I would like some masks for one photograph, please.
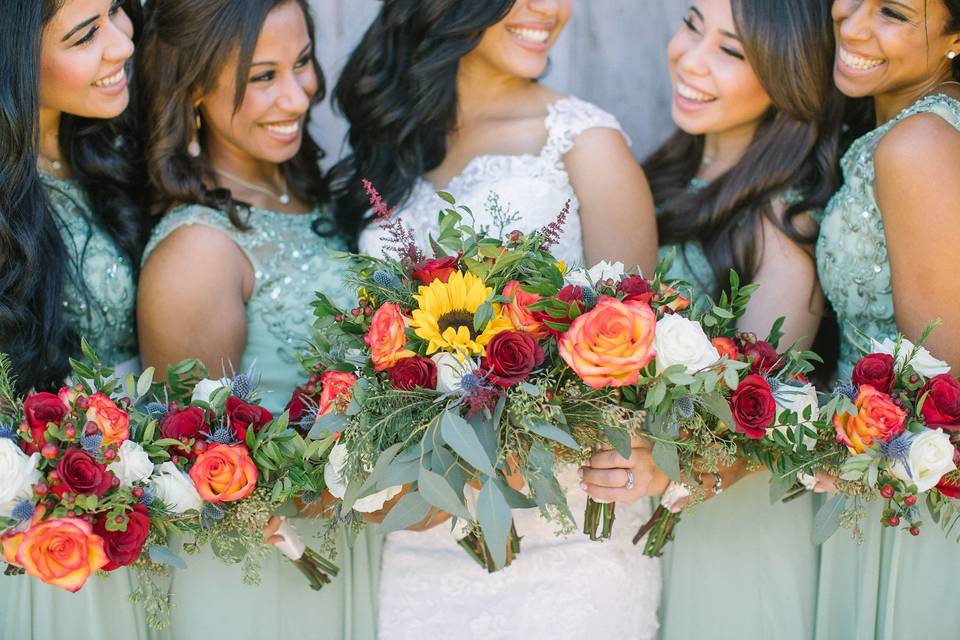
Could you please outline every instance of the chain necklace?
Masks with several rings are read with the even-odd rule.
[[[279,194],[275,191],[251,183],[220,169],[215,168],[212,170],[216,173],[248,188],[270,197],[284,205],[290,204],[290,195],[285,190]]]

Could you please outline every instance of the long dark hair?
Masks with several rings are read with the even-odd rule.
[[[442,163],[447,152],[447,136],[457,123],[457,76],[460,60],[479,44],[485,30],[501,21],[513,7],[515,0],[385,0],[380,11],[351,55],[333,92],[334,106],[349,122],[348,141],[352,151],[330,171],[338,224],[354,241],[365,224],[369,205],[360,184],[362,179],[370,179],[388,202],[399,205],[408,198],[417,179]]]
[[[748,60],[774,105],[764,116],[750,145],[737,165],[700,191],[688,189],[702,162],[705,139],[679,130],[643,163],[661,213],[657,221],[661,245],[699,241],[707,255],[714,275],[714,282],[698,283],[714,296],[729,285],[729,270],[734,268],[745,282],[753,279],[758,269],[758,233],[763,219],[769,220],[800,245],[812,245],[816,235],[796,224],[797,216],[823,207],[839,185],[838,163],[844,100],[832,82],[834,42],[829,0],[732,0],[734,20]],[[802,195],[801,202],[790,205],[784,217],[775,216],[772,201],[792,188]]]
[[[80,265],[72,265],[38,170],[41,41],[44,28],[59,10],[62,0],[21,2],[0,21],[0,64],[5,70],[0,76],[0,243],[0,349],[11,357],[19,391],[59,387],[69,372],[68,358],[79,353],[79,337],[64,315],[63,300],[67,278],[74,278],[84,291]],[[131,119],[136,109],[128,108],[123,116],[110,120],[94,120],[62,113],[59,131],[59,145],[67,165],[89,199],[95,223],[103,229],[134,265],[138,265],[142,239],[141,204],[134,194],[142,190],[140,167],[130,160],[139,156]],[[139,33],[140,2],[129,0],[122,5]]]
[[[225,211],[236,228],[247,229],[243,214],[249,206],[234,199],[228,189],[207,187],[215,181],[207,153],[192,158],[186,150],[196,130],[193,96],[195,91],[206,93],[212,91],[223,68],[239,52],[236,80],[235,112],[242,106],[252,59],[261,30],[270,11],[286,2],[295,2],[303,10],[311,40],[315,37],[312,17],[306,0],[152,0],[148,3],[143,42],[136,57],[143,92],[141,98],[145,111],[144,122],[149,132],[147,159],[151,192],[151,214],[162,215],[178,204],[200,204]],[[279,167],[290,191],[300,199],[318,206],[328,200],[328,189],[319,165],[324,153],[308,133],[309,112],[305,120],[302,144],[297,154]],[[319,83],[313,105],[323,100],[325,93],[324,78],[314,52],[312,61]]]

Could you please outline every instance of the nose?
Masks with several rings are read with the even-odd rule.
[[[311,99],[314,93],[310,88],[311,81],[306,78],[301,78],[296,74],[286,74],[286,78],[281,87],[281,92],[278,98],[277,103],[278,107],[289,113],[299,115],[305,113],[310,107]],[[312,73],[307,75],[312,77]]]
[[[555,15],[559,10],[560,0],[529,0],[527,4],[528,9],[536,13],[547,15]]]
[[[682,53],[677,64],[677,68],[682,74],[693,77],[703,77],[709,75],[708,50],[710,45],[706,38],[702,38]]]
[[[106,29],[108,40],[104,50],[103,56],[104,60],[111,63],[124,62],[133,56],[134,50],[134,44],[132,40],[132,30],[129,34],[124,28],[124,25],[129,25],[129,19],[123,14],[118,21],[108,20]]]
[[[846,0],[838,0],[840,4],[838,15],[840,26],[840,35],[843,40],[852,41],[861,41],[869,39],[870,35],[869,20],[869,8],[866,3],[860,3],[859,6],[849,6],[852,4]]]

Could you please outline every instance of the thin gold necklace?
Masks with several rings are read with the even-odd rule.
[[[290,203],[290,195],[284,191],[278,194],[277,192],[248,182],[230,173],[214,167],[213,171],[220,175],[228,178],[250,189],[268,196],[276,200],[285,206]]]

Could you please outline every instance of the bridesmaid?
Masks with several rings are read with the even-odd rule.
[[[139,3],[108,0],[37,0],[19,4],[0,21],[0,90],[4,116],[0,121],[0,292],[0,351],[10,354],[21,394],[33,389],[56,391],[70,373],[68,358],[79,356],[81,335],[87,338],[103,360],[125,373],[137,370],[134,319],[135,281],[141,246],[141,206],[134,194],[142,188],[139,173],[129,160],[137,154],[137,143],[130,134],[127,63],[133,53],[134,25],[140,26]],[[74,638],[80,628],[89,639],[145,638],[157,635],[148,629],[143,610],[128,601],[137,583],[134,573],[119,568],[107,578],[93,578],[75,595],[25,577],[0,577],[0,627],[5,638]]]
[[[850,337],[858,330],[881,340],[901,332],[916,341],[929,321],[939,317],[944,322],[928,341],[929,350],[960,372],[960,284],[957,251],[960,241],[960,59],[960,0],[835,0],[832,14],[838,44],[833,75],[836,85],[846,96],[872,98],[876,129],[856,141],[843,158],[844,185],[827,207],[817,247],[817,263],[824,290],[837,311],[842,333],[840,380],[849,380],[858,353]],[[882,503],[869,504],[864,523],[865,543],[858,545],[841,529],[823,546],[817,622],[817,637],[890,640],[911,637],[945,640],[958,637],[960,614],[956,607],[942,607],[943,596],[955,588],[960,549],[931,521],[918,540],[880,524]]]
[[[215,376],[253,368],[261,380],[265,408],[279,415],[302,375],[295,356],[310,335],[310,301],[318,288],[343,305],[351,304],[343,266],[329,252],[346,248],[325,209],[328,191],[318,163],[322,153],[307,131],[310,109],[324,97],[323,78],[314,54],[313,26],[306,0],[153,0],[148,7],[148,22],[138,68],[143,78],[151,142],[148,154],[154,213],[162,216],[146,249],[137,303],[143,361],[162,370],[185,357],[199,357]],[[174,637],[374,638],[375,594],[379,568],[379,539],[367,532],[339,556],[342,575],[318,594],[309,589],[302,575],[276,552],[263,565],[262,584],[256,588],[241,585],[239,567],[224,565],[208,551],[190,559],[188,570],[177,572],[172,586],[175,602],[172,630]],[[318,521],[300,520],[298,525],[307,540],[320,529]]]
[[[697,305],[729,288],[729,269],[735,269],[743,281],[761,285],[738,327],[764,338],[778,316],[785,316],[783,345],[797,340],[808,348],[817,332],[824,306],[812,253],[817,230],[816,217],[836,187],[842,101],[831,82],[833,40],[826,0],[695,0],[667,48],[674,93],[672,116],[679,130],[644,163],[658,208],[661,255],[678,252],[670,276],[684,279],[700,289]],[[814,508],[811,495],[783,504],[769,505],[769,473],[745,474],[743,464],[696,479],[710,493],[722,488],[723,494],[685,513],[664,558],[665,587],[661,611],[662,639],[695,638],[708,628],[719,639],[809,639],[814,637],[818,549],[810,542]],[[637,478],[654,476],[649,489],[663,488],[667,482],[660,470],[650,471],[649,456],[635,457],[633,466],[616,463],[613,452],[597,453],[583,475],[593,495],[617,501],[637,497],[622,489],[624,469],[632,467]]]

